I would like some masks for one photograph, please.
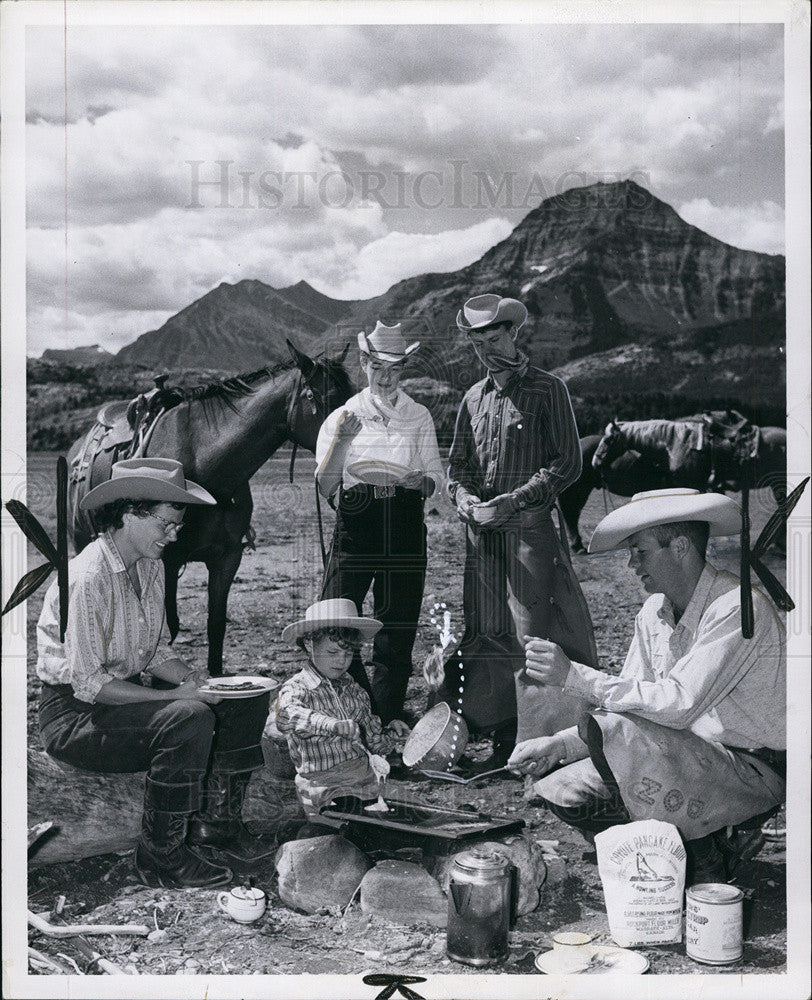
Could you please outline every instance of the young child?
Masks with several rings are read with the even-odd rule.
[[[308,820],[320,822],[319,808],[338,796],[354,795],[360,798],[376,799],[384,788],[371,764],[365,748],[377,755],[392,751],[396,738],[408,736],[409,728],[400,720],[393,720],[383,731],[380,719],[373,714],[368,694],[347,673],[355,651],[382,627],[381,621],[358,616],[354,602],[348,599],[331,599],[317,602],[308,608],[304,618],[287,626],[282,633],[283,640],[299,646],[309,659],[302,670],[283,684],[276,703],[276,727],[287,739],[290,755],[297,771],[295,786]]]

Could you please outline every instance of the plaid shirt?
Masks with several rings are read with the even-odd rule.
[[[579,436],[567,388],[558,377],[527,364],[512,374],[501,390],[490,374],[467,391],[458,410],[454,437],[449,454],[448,493],[457,504],[467,492],[487,501],[505,493],[512,493],[522,507],[549,509],[555,504],[558,494],[578,478],[582,465]]]
[[[359,684],[347,674],[332,681],[322,676],[309,664],[283,684],[276,703],[276,727],[287,739],[291,758],[299,774],[305,774],[325,770],[343,762],[364,756],[356,743],[333,732],[334,723],[338,720],[352,719],[359,724],[367,747],[375,753],[386,753],[393,748],[394,742],[391,736],[382,732],[380,719],[373,714],[369,697]]]

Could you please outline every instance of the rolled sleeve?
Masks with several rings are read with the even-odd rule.
[[[421,422],[418,443],[418,451],[424,475],[434,480],[436,494],[444,490],[445,472],[440,458],[435,427],[430,413],[427,409]]]
[[[64,646],[69,668],[70,683],[78,700],[95,703],[99,691],[116,676],[105,668],[109,662],[108,642],[109,624],[104,613],[105,605],[103,598],[91,581],[85,580],[71,591],[69,603],[69,619],[71,626],[66,635]]]

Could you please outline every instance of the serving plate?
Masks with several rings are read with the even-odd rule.
[[[211,678],[201,686],[201,690],[225,699],[249,698],[257,696],[274,689],[278,686],[277,682],[267,677],[255,675],[234,675],[225,677]],[[252,686],[250,688],[246,687],[249,682]]]
[[[639,952],[608,945],[584,945],[580,947],[560,947],[537,955],[535,962],[536,966],[541,972],[551,975],[592,974],[643,974],[649,967],[649,960]]]
[[[409,474],[412,470],[398,463],[375,459],[360,459],[348,465],[347,470],[356,478],[365,483],[375,486],[384,486],[389,485]]]

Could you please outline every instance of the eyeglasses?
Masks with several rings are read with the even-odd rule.
[[[163,526],[165,535],[173,532],[178,533],[183,526],[183,522],[172,521],[165,518],[147,510],[146,515],[160,522]]]

